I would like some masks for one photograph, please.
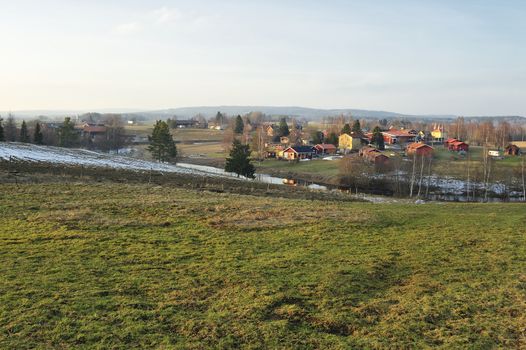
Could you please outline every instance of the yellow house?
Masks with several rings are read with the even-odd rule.
[[[339,136],[339,149],[340,149],[344,151],[358,151],[361,147],[361,139],[358,135],[354,134],[349,135],[349,134],[344,133]]]
[[[431,136],[433,137],[433,141],[439,142],[443,142],[447,137],[447,136],[444,130],[444,126],[435,124],[432,131],[431,132]]]

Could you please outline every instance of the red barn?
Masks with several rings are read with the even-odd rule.
[[[318,144],[314,146],[318,154],[335,154],[336,152],[336,146],[332,144],[327,144],[323,143],[325,144]]]
[[[434,151],[433,147],[423,143],[416,143],[416,142],[408,145],[406,149],[406,153],[408,156],[412,156],[416,154],[417,156],[421,156],[430,157],[433,155]]]
[[[388,163],[390,159],[389,157],[381,153],[378,149],[367,146],[365,147],[364,147],[359,151],[359,155],[368,161],[375,164],[376,165],[383,165]]]
[[[456,141],[448,143],[448,149],[451,151],[457,151],[455,152],[463,151],[467,152],[469,150],[469,146],[467,143],[457,140]]]

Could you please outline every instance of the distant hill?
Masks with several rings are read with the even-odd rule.
[[[421,116],[407,115],[393,112],[355,109],[321,109],[291,106],[287,107],[263,106],[203,106],[201,107],[195,107],[177,108],[154,111],[138,113],[139,114],[155,118],[172,116],[174,115],[186,118],[200,114],[206,117],[213,117],[219,111],[228,115],[244,114],[257,111],[272,116],[291,116],[309,119],[318,119],[329,116],[348,115],[358,118],[417,118],[427,117]],[[442,118],[453,118],[456,116],[450,115],[445,115],[441,116],[435,116]]]
[[[145,110],[141,111],[124,108],[118,109],[70,110],[44,110],[22,111],[13,111],[12,114],[18,118],[34,118],[38,116],[45,116],[53,118],[62,118],[66,116],[74,116],[81,115],[88,112],[103,113],[112,113],[121,114],[126,118],[136,118],[142,120],[167,119],[165,118],[176,116],[180,118],[189,118],[194,116],[200,114],[208,118],[215,116],[218,111],[228,115],[243,115],[252,112],[261,112],[267,115],[276,117],[281,116],[285,116],[303,118],[310,120],[318,120],[324,117],[337,116],[342,114],[347,116],[351,115],[355,118],[376,119],[405,119],[413,121],[424,120],[432,120],[438,122],[445,122],[457,118],[457,115],[439,115],[435,114],[419,115],[404,114],[395,112],[357,109],[348,108],[344,109],[322,109],[292,106],[201,106],[199,107],[192,107],[174,108],[158,110]],[[525,117],[519,116],[465,116],[465,120],[483,120],[494,119],[505,120],[509,122],[526,122]],[[0,116],[5,118],[9,112],[0,112]]]

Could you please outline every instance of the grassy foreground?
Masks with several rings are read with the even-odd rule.
[[[207,193],[142,185],[102,184],[0,185],[0,349],[44,348],[288,348],[526,348],[526,206],[519,204],[476,205],[472,204],[384,205],[279,199],[228,194]]]

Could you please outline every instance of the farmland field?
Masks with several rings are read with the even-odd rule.
[[[282,199],[202,192],[158,186],[97,183],[99,184],[0,184],[0,348],[182,348],[417,348],[526,348],[526,209],[522,204],[431,204],[421,205],[345,203]]]

